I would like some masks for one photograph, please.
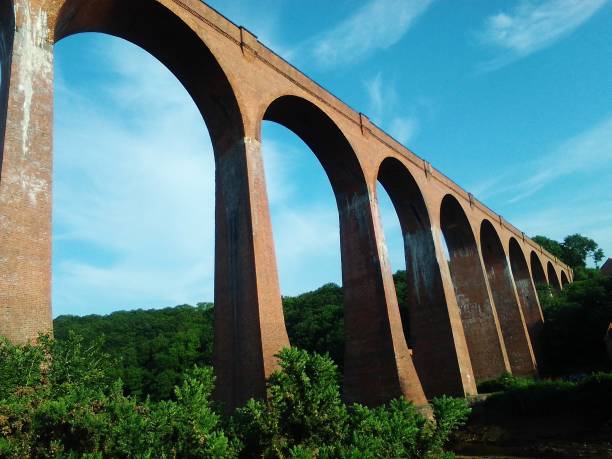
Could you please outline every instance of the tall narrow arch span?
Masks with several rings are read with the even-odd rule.
[[[547,268],[548,280],[549,284],[554,290],[559,291],[563,288],[562,287],[559,278],[555,269],[552,263],[549,261],[547,264]]]
[[[369,190],[360,164],[351,145],[332,119],[313,103],[297,96],[287,95],[274,100],[265,111],[264,120],[275,122],[291,130],[305,142],[317,157],[329,179],[335,196],[339,214],[342,273],[345,307],[345,333],[346,339],[344,381],[344,397],[349,402],[356,401],[370,405],[382,404],[395,396],[403,395],[419,403],[425,403],[425,398],[403,334],[399,312],[388,264],[381,262]]]
[[[532,277],[535,286],[547,284],[547,278],[541,261],[539,257],[534,250],[532,251],[530,257],[530,261]]]
[[[495,229],[491,222],[485,219],[481,222],[480,238],[483,257],[488,279],[510,364],[513,374],[525,376],[532,376],[536,374],[536,365],[529,336],[527,330],[511,272],[503,246]]]
[[[543,324],[543,318],[535,286],[530,274],[529,268],[523,252],[518,241],[513,236],[509,242],[509,255],[512,272],[522,308],[524,318],[529,334],[536,359],[540,357],[539,347],[540,335]]]
[[[441,230],[448,248],[450,259],[449,266],[455,290],[474,374],[477,381],[481,381],[496,378],[505,371],[511,371],[493,301],[490,296],[477,243],[466,215],[456,198],[448,194],[442,201],[440,213]]]
[[[28,317],[19,317],[21,328],[15,339],[31,339],[41,330],[50,330],[51,189],[53,86],[53,43],[71,35],[84,32],[99,32],[125,39],[153,55],[174,74],[194,100],[208,128],[215,155],[216,194],[215,235],[215,321],[214,363],[217,378],[216,397],[229,408],[242,404],[252,396],[265,396],[265,379],[276,367],[275,353],[288,345],[275,267],[258,248],[271,232],[266,231],[266,213],[252,206],[263,201],[250,199],[266,186],[248,180],[257,173],[253,141],[246,137],[241,111],[235,92],[225,71],[201,37],[176,13],[177,3],[169,0],[57,0],[50,2],[15,0],[16,34],[5,80],[9,90],[5,126],[13,135],[4,139],[0,193],[0,215],[4,215],[7,230],[0,233],[0,257],[8,261],[3,265],[12,275],[0,277],[0,307],[23,311]],[[38,190],[34,197],[19,183],[9,180],[15,176],[21,176]],[[0,332],[12,338],[15,328],[10,321],[0,323]],[[254,215],[258,224],[254,230]],[[7,292],[19,292],[6,297]],[[37,161],[30,161],[34,153]]]
[[[562,270],[561,273],[561,283],[562,287],[565,287],[565,285],[569,284],[569,281],[567,276],[565,272],[565,271]]]
[[[454,314],[452,308],[457,308],[453,298],[446,298],[428,210],[418,185],[406,167],[397,159],[387,158],[380,165],[378,179],[388,194],[398,215],[403,236],[406,263],[408,316],[409,342],[414,351],[414,361],[428,398],[445,394],[462,395],[475,392],[473,376],[465,338],[458,314]]]
[[[65,0],[59,11],[55,27],[55,40],[58,41],[67,36],[83,32],[98,32],[120,37],[138,46],[152,54],[172,72],[186,88],[202,114],[211,136],[216,155],[222,155],[243,139],[244,131],[240,109],[233,89],[224,71],[216,58],[198,35],[178,16],[166,4],[172,5],[172,1],[131,0],[127,2],[123,0]]]

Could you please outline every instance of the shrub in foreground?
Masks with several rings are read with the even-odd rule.
[[[266,401],[250,400],[245,407],[238,410],[232,420],[232,430],[242,443],[244,457],[297,458],[409,458],[442,457],[444,444],[452,432],[465,422],[470,411],[464,400],[447,397],[436,399],[432,402],[433,419],[428,419],[410,402],[403,399],[392,400],[389,404],[375,408],[370,408],[357,404],[347,407],[342,403],[337,378],[337,368],[328,357],[293,348],[284,350],[279,354],[281,370],[272,375],[267,386],[268,396]]]
[[[491,412],[503,413],[507,415],[526,416],[534,417],[539,416],[551,416],[570,413],[577,416],[583,415],[592,419],[594,423],[603,422],[611,417],[609,408],[612,404],[612,373],[595,373],[578,381],[554,380],[533,380],[518,378],[521,382],[517,384],[511,384],[503,391],[492,395],[483,404]]]
[[[84,347],[81,339],[73,335],[63,343],[42,336],[38,345],[13,346],[6,341],[0,341],[0,457],[14,458],[33,457],[123,457],[128,458],[213,457],[218,458],[235,457],[236,453],[229,439],[220,427],[220,417],[213,412],[209,401],[213,383],[212,371],[208,369],[196,369],[185,377],[184,384],[176,389],[176,401],[138,403],[135,398],[124,396],[121,382],[109,380],[109,357],[99,352],[99,347]],[[14,371],[3,372],[16,363]]]
[[[182,385],[175,387],[175,399],[158,402],[140,401],[132,396],[125,396],[121,381],[112,379],[112,359],[100,352],[99,345],[85,346],[81,338],[73,335],[66,341],[55,341],[43,336],[37,345],[16,346],[0,340],[0,457],[14,458],[33,457],[212,458],[255,457],[288,458],[408,458],[444,457],[443,446],[450,434],[464,422],[469,412],[465,401],[445,397],[432,401],[433,419],[427,418],[411,403],[403,399],[393,400],[387,405],[372,409],[360,405],[346,406],[341,400],[336,366],[329,357],[294,349],[284,349],[280,354],[280,368],[268,381],[268,396],[266,400],[251,400],[228,420],[224,420],[214,411],[211,401],[214,380],[211,368],[195,368],[185,374]]]

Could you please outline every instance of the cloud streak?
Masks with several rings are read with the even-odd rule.
[[[113,38],[100,36],[87,44],[91,60],[78,63],[60,47],[57,54],[53,244],[54,248],[53,287],[54,314],[106,313],[119,308],[157,307],[214,300],[214,164],[212,146],[201,115],[185,90],[169,71],[144,51]],[[302,177],[312,165],[299,160],[300,148],[308,148],[299,141],[287,144],[287,139],[265,136],[263,144],[266,172],[283,293],[296,294],[330,281],[341,282],[338,217],[331,187],[320,165],[315,164],[328,190],[315,200],[313,194],[315,182],[304,184]],[[79,86],[75,72],[81,65],[94,75],[96,83]],[[70,58],[70,82],[63,78],[64,58]],[[83,38],[73,37],[60,46]],[[317,164],[314,156],[306,158]]]
[[[370,0],[359,8],[351,15],[329,30],[301,45],[300,51],[307,49],[318,65],[324,69],[329,69],[353,64],[363,60],[376,51],[386,49],[394,45],[405,35],[415,22],[430,6],[433,0]]]
[[[141,50],[104,37],[105,48],[95,50],[103,67],[115,69],[118,79],[96,86],[103,94],[102,100],[78,89],[71,92],[59,77],[57,121],[54,226],[54,313],[108,312],[112,308],[165,306],[188,301],[212,300],[214,225],[214,168],[212,148],[203,120],[187,93],[166,69]]]
[[[484,28],[479,35],[484,43],[501,49],[505,52],[497,58],[483,66],[483,70],[493,70],[509,63],[552,45],[556,42],[574,31],[606,4],[608,0],[560,0],[532,1],[522,0],[511,12],[501,12],[486,19]]]
[[[533,195],[540,190],[564,177],[597,172],[603,173],[612,169],[612,116],[609,116],[588,129],[568,139],[547,153],[537,160],[523,164],[515,169],[476,185],[470,189],[476,196],[483,199],[495,196],[508,196],[507,203],[517,203]]]
[[[577,174],[596,171],[609,167],[612,162],[612,117],[609,117],[588,130],[570,139],[541,160],[531,166],[537,171],[524,180],[519,182],[510,189],[516,195],[508,202],[513,203],[523,200],[554,181],[571,174]]]
[[[402,144],[406,145],[418,134],[419,124],[416,114],[398,114],[399,97],[394,83],[384,80],[382,72],[378,72],[374,77],[365,81],[364,86],[368,95],[369,103],[369,114],[370,118],[373,123],[382,127],[391,135]]]

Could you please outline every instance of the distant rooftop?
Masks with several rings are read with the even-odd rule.
[[[600,269],[601,273],[605,275],[609,275],[612,276],[612,258],[608,258],[608,260],[604,263]]]

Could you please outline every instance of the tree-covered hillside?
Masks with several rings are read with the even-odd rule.
[[[171,399],[174,386],[180,383],[183,373],[195,365],[210,365],[212,361],[213,323],[213,304],[201,303],[194,307],[186,305],[158,310],[121,311],[105,316],[61,316],[55,320],[55,336],[60,340],[65,340],[71,330],[84,337],[86,342],[103,339],[102,349],[119,360],[114,376],[122,378],[127,393],[142,398],[149,396],[154,400]],[[582,268],[582,279],[569,285],[561,292],[555,292],[546,286],[541,286],[540,295],[545,321],[542,336],[541,376],[562,376],[567,374],[610,369],[610,363],[602,340],[608,325],[612,320],[612,278],[601,276],[597,270]],[[283,302],[286,325],[291,345],[311,352],[328,353],[342,371],[344,355],[344,312],[342,287],[328,283],[317,290],[293,297],[284,297]],[[403,323],[407,324],[409,307],[406,303],[406,283],[405,272],[399,270],[394,276]]]
[[[126,392],[142,398],[148,395],[155,401],[172,397],[173,387],[180,383],[184,371],[196,365],[212,365],[213,321],[213,304],[200,302],[196,307],[185,305],[157,310],[120,311],[105,316],[93,315],[81,317],[75,316],[61,316],[54,320],[54,334],[57,339],[66,340],[71,330],[90,342],[101,339],[103,351],[117,358],[120,364],[112,370],[123,380]],[[283,297],[283,303],[286,325],[292,345],[311,352],[326,353],[342,368],[344,356],[343,295],[342,288],[335,284],[327,284],[316,290],[293,297]],[[404,271],[400,271],[394,275],[398,291],[402,299],[406,284]]]
[[[157,310],[120,311],[104,316],[93,315],[81,317],[73,316],[61,316],[54,320],[54,335],[59,340],[67,340],[70,330],[81,336],[87,342],[93,342],[101,338],[103,351],[118,359],[120,364],[113,368],[114,376],[122,379],[128,393],[141,397],[149,395],[154,399],[166,399],[172,395],[174,386],[180,383],[184,371],[196,365],[211,365],[213,334],[213,313],[212,304],[201,303],[194,307],[185,305]]]

